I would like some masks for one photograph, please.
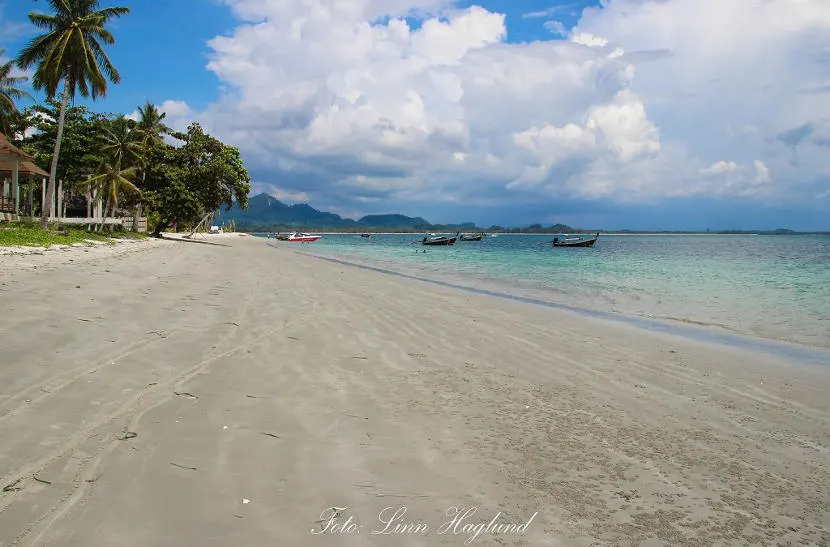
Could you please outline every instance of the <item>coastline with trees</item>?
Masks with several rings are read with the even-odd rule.
[[[60,184],[64,207],[75,216],[83,216],[94,196],[103,201],[99,224],[90,227],[95,233],[103,234],[105,224],[113,230],[112,218],[132,218],[132,230],[137,230],[139,216],[146,215],[148,232],[157,237],[174,224],[180,229],[194,226],[223,207],[246,207],[251,180],[237,149],[206,133],[199,123],[193,123],[184,131],[176,131],[166,125],[166,114],[149,101],[137,106],[136,115],[92,111],[87,107],[73,104],[77,95],[95,101],[105,98],[109,84],[117,85],[122,77],[107,55],[105,47],[116,42],[108,26],[113,20],[129,14],[129,7],[100,7],[98,1],[68,0],[48,3],[53,13],[30,12],[29,21],[41,31],[12,60],[0,66],[0,131],[11,144],[32,158],[32,162],[49,174],[45,193],[31,191],[38,181],[28,180],[29,202],[25,208],[18,196],[10,196],[15,220],[0,229],[0,242],[26,240],[21,231],[28,231],[36,241],[44,238],[35,234],[34,214],[38,212],[40,230],[46,231],[63,216],[61,209],[53,216],[53,206]],[[32,71],[31,86],[46,97],[42,102],[22,109],[17,104],[32,96],[22,88],[28,77],[14,75],[14,69]],[[68,233],[64,229],[55,236]]]

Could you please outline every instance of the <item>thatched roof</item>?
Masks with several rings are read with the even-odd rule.
[[[43,177],[49,177],[49,173],[45,171],[35,164],[29,161],[19,161],[18,166],[18,172],[22,175],[29,175],[27,174],[37,175]],[[9,159],[0,159],[0,173],[11,173],[13,170],[13,161]]]
[[[0,133],[0,156],[10,156],[19,158],[19,159],[32,161],[34,158],[20,149],[10,142],[8,138],[4,134]]]

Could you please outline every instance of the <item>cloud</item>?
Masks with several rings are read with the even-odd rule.
[[[288,204],[308,201],[308,195],[304,192],[293,192],[284,190],[271,183],[256,181],[252,181],[251,186],[252,190],[250,195],[256,195],[261,193],[265,193],[270,195],[278,200]]]
[[[550,20],[545,22],[543,26],[552,33],[557,35],[564,36],[567,34],[567,30],[565,26],[562,22],[555,20]]]
[[[535,202],[562,197],[634,202],[685,196],[733,196],[756,199],[814,197],[813,185],[830,167],[822,139],[830,135],[816,129],[798,138],[802,127],[820,128],[830,116],[830,105],[821,93],[802,93],[828,85],[830,14],[822,0],[802,0],[795,4],[781,0],[618,0],[585,11],[566,39],[510,44],[504,15],[476,6],[460,9],[442,0],[317,0],[313,3],[283,0],[223,0],[241,21],[232,33],[212,39],[210,67],[229,91],[205,112],[192,113],[186,104],[169,104],[180,119],[201,119],[222,138],[240,147],[255,177],[287,192],[302,193],[315,203],[358,209],[364,204],[429,198],[480,206]],[[797,146],[799,162],[792,162],[792,147]]]
[[[579,8],[579,3],[571,3],[567,4],[564,4],[552,6],[543,10],[525,13],[522,16],[522,18],[548,18],[567,11],[573,11]]]
[[[186,132],[188,126],[199,117],[184,100],[166,100],[161,103],[156,105],[160,112],[166,115],[164,123],[174,131],[182,132]],[[130,120],[138,121],[140,116],[139,112],[137,109],[125,116]],[[165,139],[168,143],[175,144],[179,142],[167,135]],[[209,132],[213,131],[214,127],[202,127]]]

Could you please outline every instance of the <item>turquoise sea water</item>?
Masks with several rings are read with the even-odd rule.
[[[830,349],[830,236],[734,236],[716,235],[624,236],[602,235],[594,248],[552,248],[550,235],[499,235],[476,242],[458,242],[453,247],[423,247],[418,235],[375,235],[367,239],[355,234],[325,235],[314,244],[288,244],[303,252],[337,258],[422,278],[497,291],[578,308],[665,320]]]

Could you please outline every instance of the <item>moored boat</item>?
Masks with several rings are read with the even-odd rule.
[[[554,247],[592,247],[598,239],[599,233],[597,233],[592,239],[574,238],[567,238],[562,239],[555,237],[552,242]]]
[[[437,236],[434,234],[430,234],[430,236],[425,236],[422,241],[422,245],[445,246],[453,245],[458,237],[441,236]]]
[[[484,234],[480,233],[478,234],[461,234],[458,236],[458,240],[461,241],[481,241],[484,236]]]
[[[293,232],[286,236],[280,236],[277,238],[284,241],[293,242],[300,242],[304,243],[313,242],[321,238],[323,236],[316,235],[312,235],[307,233],[301,232]]]

